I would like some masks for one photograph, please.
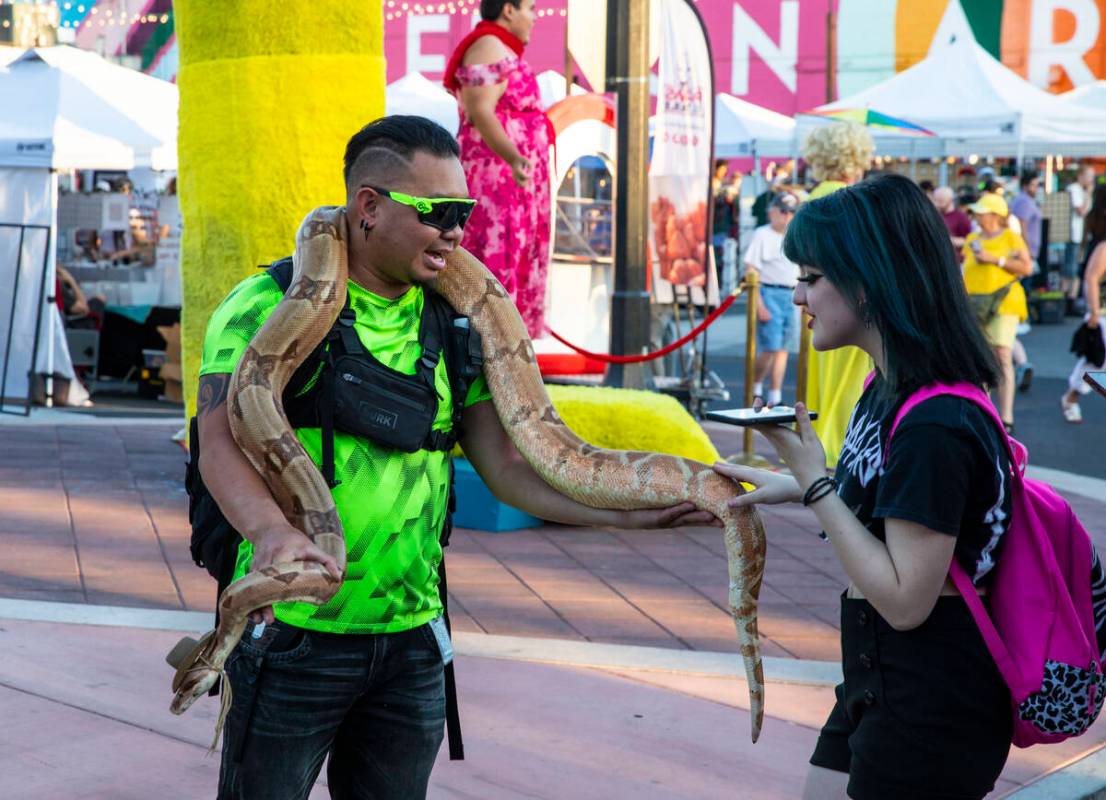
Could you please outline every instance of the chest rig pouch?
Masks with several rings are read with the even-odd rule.
[[[418,340],[421,351],[413,376],[385,366],[363,346],[355,330],[356,316],[347,303],[321,344],[291,377],[282,399],[291,427],[320,427],[322,434],[322,471],[330,487],[336,486],[333,458],[333,434],[335,430],[370,440],[380,445],[403,452],[450,451],[460,436],[460,421],[468,388],[483,368],[479,334],[469,326],[468,318],[457,314],[433,291],[425,291]],[[432,429],[441,399],[435,384],[435,370],[444,357],[452,396],[451,428],[445,432]],[[286,291],[291,279],[292,259],[282,259],[269,267],[269,274]]]
[[[369,439],[383,446],[410,453],[423,449],[445,450],[444,433],[432,430],[440,399],[435,388],[435,370],[441,358],[442,345],[437,339],[431,304],[427,298],[420,326],[419,342],[422,350],[414,376],[399,372],[383,364],[362,346],[354,328],[355,316],[351,308],[344,308],[328,337],[329,345],[322,380],[322,400],[330,392],[333,398],[333,426],[337,430]]]

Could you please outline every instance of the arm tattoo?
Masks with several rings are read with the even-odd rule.
[[[198,416],[202,417],[225,403],[227,399],[232,374],[210,374],[200,377],[198,388],[197,409]]]

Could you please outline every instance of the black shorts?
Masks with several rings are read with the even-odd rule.
[[[991,790],[1006,761],[1012,738],[1011,700],[1008,691],[962,597],[940,597],[930,617],[917,629],[896,632],[867,601],[842,598],[841,620],[844,682],[836,687],[837,702],[819,736],[810,764],[849,774],[848,796],[857,800],[966,800],[983,797]]]

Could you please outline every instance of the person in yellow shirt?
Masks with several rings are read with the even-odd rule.
[[[827,464],[831,469],[836,465],[851,414],[862,392],[865,379],[874,366],[865,352],[857,347],[848,346],[822,352],[810,349],[805,405],[819,414],[813,425],[826,451]],[[809,193],[808,200],[818,199],[859,181],[868,167],[875,148],[873,140],[866,129],[858,125],[837,123],[812,130],[804,142],[803,155],[819,184]]]
[[[1013,411],[1015,386],[1012,353],[1018,324],[1026,320],[1028,315],[1025,293],[1019,281],[1032,273],[1033,266],[1026,241],[1008,227],[1009,210],[1006,201],[996,194],[986,193],[970,208],[980,228],[978,233],[968,234],[963,249],[963,271],[966,289],[1001,368],[1001,379],[997,387],[998,410],[1009,432],[1013,430],[1014,415]]]

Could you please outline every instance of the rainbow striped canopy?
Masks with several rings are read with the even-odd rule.
[[[814,116],[856,123],[862,125],[894,131],[899,133],[933,137],[937,134],[925,128],[909,121],[887,115],[869,108],[850,108],[831,110],[812,110],[804,114],[808,116]]]

